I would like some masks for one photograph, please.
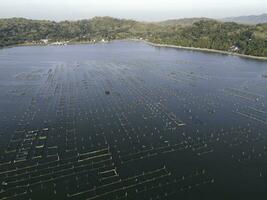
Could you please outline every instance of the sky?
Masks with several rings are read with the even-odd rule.
[[[119,18],[133,19],[143,21],[157,21],[169,19],[173,19],[193,17],[201,17],[220,18],[247,15],[257,15],[267,13],[267,0],[0,0],[0,18],[21,17],[35,19],[45,19],[58,21],[65,20],[87,19],[96,16],[109,16]]]

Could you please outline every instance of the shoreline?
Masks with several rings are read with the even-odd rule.
[[[203,52],[217,53],[219,54],[235,56],[245,58],[253,59],[258,60],[267,61],[267,57],[265,57],[255,56],[242,54],[231,52],[221,50],[211,49],[204,48],[190,47],[178,46],[176,45],[160,44],[147,41],[142,41],[147,44],[155,47],[170,48],[178,49],[189,50]]]
[[[94,44],[103,43],[103,44],[112,42],[121,41],[126,41],[141,42],[148,45],[155,47],[165,48],[169,48],[178,49],[196,51],[203,52],[216,53],[220,54],[227,55],[235,56],[245,58],[257,60],[267,61],[267,57],[254,56],[231,52],[220,50],[204,48],[192,47],[188,47],[175,45],[167,44],[154,43],[146,40],[142,40],[138,39],[129,38],[127,39],[118,39],[102,42],[101,41],[95,42],[83,41],[79,42],[79,41],[74,42],[70,42],[64,45],[43,44],[26,43],[8,46],[0,48],[0,49],[16,47],[27,46],[65,46],[70,45],[89,44]]]

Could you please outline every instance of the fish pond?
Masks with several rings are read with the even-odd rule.
[[[181,199],[185,200],[266,199],[267,193],[267,62],[227,55],[169,48],[154,47],[141,42],[117,41],[115,42],[86,45],[14,47],[0,50],[0,199],[42,199],[133,200],[172,200]]]

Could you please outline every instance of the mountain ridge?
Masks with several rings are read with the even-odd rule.
[[[224,22],[232,22],[244,24],[253,25],[267,23],[267,13],[265,14],[266,13],[259,15],[237,16],[239,17],[229,17],[221,19]]]

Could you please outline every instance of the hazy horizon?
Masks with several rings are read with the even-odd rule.
[[[98,16],[108,16],[118,18],[132,19],[142,21],[158,21],[170,19],[187,18],[195,17],[220,18],[248,15],[259,15],[267,12],[267,0],[238,0],[234,1],[226,0],[155,0],[134,0],[136,1],[116,0],[111,1],[105,0],[92,0],[88,1],[84,0],[49,0],[45,1],[37,0],[0,0],[1,5],[0,10],[0,18],[20,17],[34,19],[42,19],[59,21],[64,20],[71,20],[86,19]]]

